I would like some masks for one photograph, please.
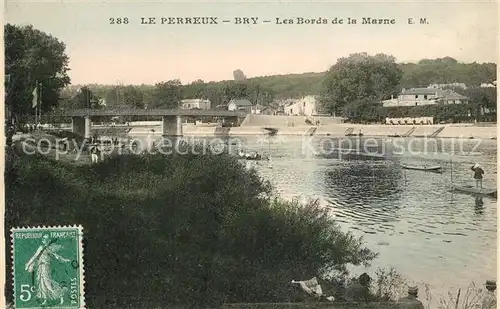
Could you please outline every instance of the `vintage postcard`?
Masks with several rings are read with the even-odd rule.
[[[5,308],[87,308],[91,309],[154,308],[260,308],[265,309],[306,308],[496,308],[497,248],[497,117],[498,3],[494,1],[134,1],[54,1],[6,0],[4,15],[5,241]]]

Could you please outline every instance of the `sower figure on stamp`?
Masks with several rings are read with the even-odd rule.
[[[35,271],[34,284],[37,298],[41,301],[41,305],[45,305],[48,303],[46,302],[59,301],[62,306],[64,299],[64,295],[67,289],[66,287],[63,287],[52,279],[51,274],[52,271],[51,266],[51,262],[54,258],[63,262],[69,262],[71,261],[55,253],[62,247],[59,245],[55,245],[50,241],[48,232],[42,236],[42,244],[40,245],[35,253],[25,265],[25,270],[31,273]]]
[[[471,170],[474,171],[474,178],[476,181],[476,188],[483,188],[482,185],[482,181],[484,173],[484,171],[479,164],[475,163],[474,166],[471,167]]]

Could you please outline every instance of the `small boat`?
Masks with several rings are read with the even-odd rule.
[[[453,190],[456,191],[468,194],[479,195],[484,196],[497,197],[497,189],[493,188],[478,188],[468,185],[470,186],[453,186]]]
[[[275,136],[277,134],[278,130],[278,129],[266,127],[264,129],[268,131],[268,135],[273,136]]]
[[[434,166],[419,166],[407,165],[401,164],[401,166],[403,169],[414,170],[426,171],[433,172],[440,172],[442,171],[442,167],[438,165]]]

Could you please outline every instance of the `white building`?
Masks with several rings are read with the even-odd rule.
[[[456,88],[467,89],[467,85],[466,87],[465,83],[462,83],[454,82],[456,83],[440,84],[432,84],[427,87],[430,88],[436,88],[441,89],[446,87],[449,88]]]
[[[252,104],[249,100],[243,99],[233,99],[228,103],[227,108],[230,111],[245,111],[248,113],[252,113]]]
[[[285,115],[293,115],[310,116],[317,115],[317,96],[310,95],[297,100],[293,103],[287,106],[285,106],[284,111]]]
[[[468,103],[468,98],[453,91],[449,89],[445,90],[437,88],[413,88],[409,89],[403,89],[401,94],[397,98],[393,98],[389,100],[382,101],[384,107],[409,106],[416,106],[440,104],[463,104]]]
[[[251,111],[252,114],[261,114],[261,113],[265,108],[265,107],[259,104],[255,104],[257,105],[252,106]]]
[[[491,83],[481,83],[480,87],[483,88],[492,88],[496,87],[497,82],[495,81]]]
[[[211,107],[211,103],[209,100],[201,99],[186,99],[181,101],[181,108],[184,109],[200,109],[204,110],[212,108]]]

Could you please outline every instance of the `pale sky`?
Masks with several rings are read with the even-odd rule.
[[[29,24],[56,37],[65,43],[70,61],[70,76],[73,84],[87,84],[91,83],[116,84],[119,80],[126,84],[149,84],[178,78],[184,83],[199,79],[213,81],[233,79],[232,71],[239,68],[249,77],[281,74],[325,71],[339,58],[355,52],[388,53],[396,57],[398,62],[418,61],[423,58],[451,57],[464,62],[498,62],[498,3],[494,1],[410,1],[302,2],[258,2],[244,1],[206,2],[70,1],[66,0],[33,2],[13,0],[5,0],[5,21],[14,24]],[[218,17],[219,25],[160,25],[161,17],[188,17],[209,16]],[[329,22],[336,17],[344,19],[343,25],[279,25],[275,23],[276,18],[291,18],[295,21],[297,17],[312,18],[326,18]],[[396,25],[362,25],[360,20],[364,17],[396,19]],[[233,21],[235,17],[259,17],[258,25],[239,25],[220,22],[225,19]],[[111,25],[108,20],[113,17],[129,17],[129,25]],[[141,17],[156,17],[158,25],[141,25]],[[359,19],[357,25],[345,25],[347,17]],[[421,25],[417,20],[424,16],[429,24]],[[408,24],[408,18],[415,18],[415,25]],[[272,23],[262,23],[269,19]]]

